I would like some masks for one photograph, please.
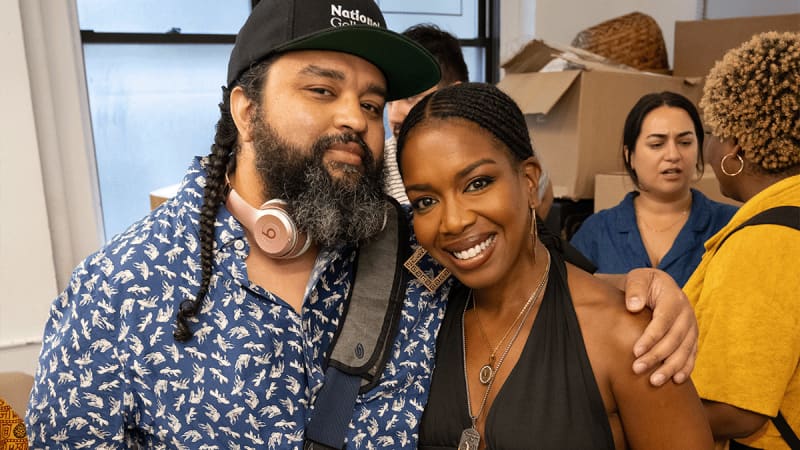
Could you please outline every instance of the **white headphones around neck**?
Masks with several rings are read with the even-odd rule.
[[[286,210],[287,203],[280,199],[273,199],[266,202],[258,209],[251,206],[229,184],[229,192],[225,205],[232,214],[247,230],[251,231],[259,248],[272,258],[281,259],[289,259],[298,257],[307,251],[310,246],[310,241],[306,233],[300,232],[291,217]]]

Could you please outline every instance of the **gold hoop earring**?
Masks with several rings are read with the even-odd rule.
[[[744,165],[744,161],[742,157],[737,153],[735,155],[738,160],[740,167],[735,172],[731,173],[726,170],[725,165],[726,160],[734,154],[728,154],[724,155],[722,159],[720,164],[721,170],[725,175],[733,177],[739,175],[743,171]]]
[[[441,272],[434,278],[429,277],[417,264],[427,252],[424,248],[420,246],[415,251],[404,263],[404,267],[431,292],[435,292],[451,274],[447,268],[443,268]]]

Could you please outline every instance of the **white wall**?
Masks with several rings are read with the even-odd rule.
[[[674,37],[674,21],[679,20],[694,20],[698,18],[698,0],[676,0],[670,1],[652,0],[517,0],[509,2],[502,0],[501,31],[510,25],[509,31],[505,36],[501,33],[501,62],[510,57],[533,36],[556,43],[568,45],[580,31],[609,19],[636,11],[650,15],[659,24],[664,38],[671,66]],[[522,40],[523,35],[528,37]]]
[[[0,98],[5,107],[0,108],[0,136],[4,137],[0,149],[2,157],[0,163],[0,204],[3,208],[3,219],[0,225],[0,284],[3,288],[0,300],[0,344],[4,347],[0,356],[0,369],[5,370],[21,370],[31,373],[33,366],[30,357],[38,351],[36,345],[25,345],[40,339],[48,304],[45,299],[52,298],[56,291],[56,281],[38,144],[34,122],[33,109],[19,7],[17,1],[2,1],[0,5],[0,28],[2,35],[2,58],[4,66],[0,91]]]
[[[0,227],[0,281],[3,291],[0,297],[0,370],[33,373],[50,304],[66,283],[70,273],[79,260],[98,247],[102,241],[87,102],[74,0],[1,0],[0,5],[0,52],[4,65],[0,81],[0,99],[5,107],[0,110],[0,201],[3,211]]]

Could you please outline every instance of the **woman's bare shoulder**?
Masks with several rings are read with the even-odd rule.
[[[635,342],[641,335],[652,317],[649,308],[637,314],[629,313],[625,306],[624,295],[622,291],[584,271],[568,264],[568,280],[573,302],[581,327],[582,332],[588,342],[595,344],[603,344],[607,351],[612,353],[616,351],[623,352],[627,359],[633,359],[632,349]]]

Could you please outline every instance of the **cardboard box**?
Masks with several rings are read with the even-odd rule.
[[[668,90],[680,93],[697,103],[701,94],[700,79],[682,78],[649,73],[610,63],[602,57],[578,49],[550,44],[535,39],[502,66],[507,74],[497,85],[516,101],[525,115],[535,150],[550,174],[555,198],[588,199],[594,197],[594,176],[598,173],[622,170],[621,146],[624,121],[630,109],[641,96],[648,93]],[[554,72],[542,72],[559,60],[565,61],[566,70]]]
[[[610,208],[617,205],[621,201],[628,192],[634,190],[633,183],[626,172],[615,172],[613,173],[603,173],[595,175],[594,212]],[[707,165],[704,171],[703,177],[697,182],[693,183],[692,187],[698,190],[712,200],[733,205],[740,206],[741,203],[726,197],[721,194],[716,176],[711,167]]]
[[[676,21],[674,37],[674,68],[673,72],[675,76],[706,76],[717,60],[721,60],[728,50],[736,47],[748,40],[755,34],[768,31],[800,31],[800,14],[735,18],[694,21]]]
[[[151,210],[156,208],[162,203],[172,197],[177,193],[180,183],[178,183],[168,186],[162,187],[150,192],[149,195]]]

